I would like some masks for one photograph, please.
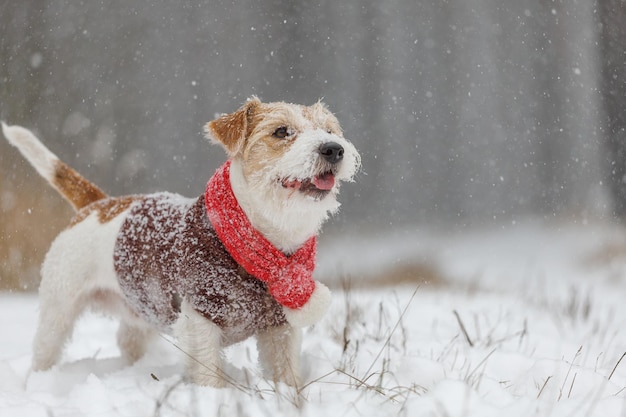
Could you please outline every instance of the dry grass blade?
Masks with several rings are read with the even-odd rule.
[[[570,398],[576,378],[578,374],[576,373],[575,373],[573,378],[569,389],[567,398]]]
[[[346,376],[351,379],[355,380],[358,383],[357,388],[361,386],[365,386],[365,387],[374,391],[386,397],[388,396],[385,393],[381,388],[367,383],[367,381],[373,374],[367,376],[363,378],[359,378],[347,373],[344,371],[337,369],[336,372],[340,373]]]
[[[610,374],[608,377],[608,380],[610,380],[617,368],[623,359],[626,355],[626,353],[625,351],[615,365]]]
[[[544,382],[544,383],[540,389],[538,393],[536,398],[538,399],[541,395],[548,383],[552,377],[553,376],[548,376]]]
[[[490,357],[495,353],[497,349],[493,349],[475,366],[473,370],[469,372],[466,378],[468,380],[472,378],[474,376],[481,366],[483,366]]]
[[[579,357],[582,351],[583,346],[580,346],[575,354],[573,360],[569,363],[569,367],[565,377],[563,381],[557,401],[559,401],[562,397],[564,388],[572,369],[574,365],[575,360]],[[575,378],[575,376],[573,382],[572,380],[572,385],[570,388],[570,392],[571,392]]]
[[[156,404],[153,416],[158,417],[161,415],[161,410],[163,406],[169,397],[176,388],[183,383],[182,379],[169,386],[163,393],[156,403]]]
[[[466,330],[465,326],[460,317],[460,316],[456,310],[454,310],[453,313],[454,314],[462,332],[463,333],[466,340],[470,346],[471,347],[475,346],[474,345]]]
[[[335,369],[314,379],[299,387],[298,388],[298,392],[300,393],[307,389],[309,386],[322,382],[322,381],[336,372],[341,372],[337,369]]]
[[[360,379],[366,380],[366,378],[370,373],[375,364],[391,341],[391,338],[399,326],[409,307],[414,299],[416,294],[420,287],[419,284],[413,292],[408,302],[399,317],[390,333],[385,342],[376,356],[367,370],[364,374],[365,376]]]

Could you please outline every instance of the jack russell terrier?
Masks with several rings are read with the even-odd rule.
[[[235,113],[223,115],[205,126],[206,137],[224,147],[229,158],[209,180],[204,194],[192,200],[169,192],[111,198],[55,156],[30,131],[18,126],[1,125],[5,136],[55,189],[73,205],[77,214],[53,242],[42,265],[39,324],[34,341],[32,370],[46,370],[56,364],[81,312],[88,307],[120,318],[117,342],[123,355],[131,361],[141,358],[153,336],[160,332],[173,333],[186,357],[186,375],[193,383],[222,387],[229,380],[223,370],[221,348],[255,335],[263,369],[273,373],[273,380],[298,386],[301,328],[319,321],[330,303],[330,290],[312,278],[315,262],[317,234],[323,222],[340,207],[336,199],[341,181],[352,181],[361,164],[358,151],[344,136],[337,120],[321,101],[311,107],[280,102],[264,103],[253,96]]]

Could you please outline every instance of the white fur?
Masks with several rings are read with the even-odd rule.
[[[337,195],[338,189],[339,181],[351,181],[360,164],[360,156],[352,144],[343,137],[317,129],[312,128],[299,133],[298,137],[285,154],[270,172],[270,177],[279,178],[289,177],[292,178],[308,178],[315,174],[316,165],[319,158],[318,149],[323,143],[334,142],[340,145],[344,148],[344,156],[336,175],[336,182],[333,191],[333,195]]]
[[[286,253],[293,253],[307,240],[318,233],[323,223],[339,209],[340,204],[336,198],[339,192],[339,181],[351,181],[360,164],[360,156],[352,144],[344,138],[321,130],[311,128],[298,134],[298,138],[276,164],[250,178],[244,176],[241,159],[234,159],[231,166],[231,185],[236,198],[253,225],[276,247]],[[344,159],[340,164],[335,179],[335,184],[329,195],[318,201],[293,190],[283,188],[278,179],[284,178],[299,179],[310,178],[317,174],[316,169],[319,146],[327,142],[336,142],[344,148]]]
[[[301,382],[299,376],[302,333],[301,329],[287,325],[273,328],[271,328],[257,335],[257,345],[259,353],[259,359],[264,371],[270,372],[275,382],[281,381],[293,386],[298,386]]]
[[[42,266],[42,282],[39,290],[40,302],[40,320],[33,347],[33,370],[46,370],[56,363],[66,341],[71,335],[75,321],[85,308],[91,307],[120,317],[130,332],[144,327],[138,319],[132,315],[125,305],[114,270],[113,261],[113,250],[117,235],[127,212],[123,212],[108,223],[100,224],[96,213],[91,214],[81,222],[61,232],[53,242]],[[141,356],[144,342],[140,340],[135,340],[122,330],[118,337],[123,344],[124,354],[131,359]]]
[[[208,320],[193,308],[187,301],[182,302],[180,315],[174,326],[174,334],[180,346],[186,357],[187,369],[187,376],[192,382],[202,385],[208,385],[216,387],[223,387],[226,381],[222,366],[221,349],[222,345],[221,330],[217,325]]]
[[[55,164],[59,159],[38,140],[32,132],[20,126],[9,126],[2,122],[2,130],[4,135],[13,146],[17,147],[22,154],[33,166],[42,177],[49,181],[53,178]]]
[[[287,307],[283,307],[283,311],[288,322],[294,327],[299,328],[311,325],[319,321],[328,309],[331,301],[331,294],[329,289],[323,284],[316,280],[316,286],[314,291],[308,301],[299,309],[291,309]]]
[[[271,181],[267,181],[263,188],[253,186],[244,178],[240,160],[234,159],[231,165],[231,185],[234,193],[240,205],[251,223],[260,232],[276,247],[286,253],[292,253],[302,246],[304,242],[317,233],[322,224],[329,217],[329,211],[337,209],[339,205],[334,198],[329,197],[325,207],[316,202],[306,201],[304,197],[294,195],[292,201],[286,201],[275,194],[295,194],[293,190],[281,190]],[[274,190],[264,191],[262,190],[271,186]]]

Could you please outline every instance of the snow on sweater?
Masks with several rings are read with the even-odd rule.
[[[265,283],[247,273],[229,254],[217,236],[208,218],[203,195],[196,199],[186,199],[178,195],[169,193],[158,193],[140,197],[132,206],[121,228],[114,250],[114,265],[121,288],[133,310],[145,320],[163,330],[167,330],[177,319],[182,298],[186,299],[196,310],[220,327],[226,344],[237,342],[265,329],[287,323],[282,307],[270,294]]]

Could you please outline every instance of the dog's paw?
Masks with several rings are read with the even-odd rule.
[[[297,309],[293,309],[283,306],[283,311],[288,322],[288,323],[294,327],[305,327],[313,324],[319,321],[326,312],[331,302],[331,292],[326,286],[318,281],[315,281],[315,289],[306,303],[301,307]]]

